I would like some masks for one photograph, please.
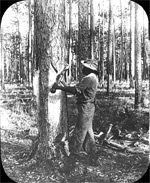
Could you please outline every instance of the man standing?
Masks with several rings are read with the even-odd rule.
[[[95,98],[97,90],[98,82],[98,62],[95,60],[88,59],[90,60],[81,61],[81,62],[83,66],[82,72],[84,76],[81,81],[81,82],[76,85],[72,87],[65,84],[64,85],[64,86],[59,85],[56,83],[54,83],[53,88],[55,89],[59,89],[63,91],[71,93],[75,95],[76,95],[78,111],[78,120],[77,120],[73,136],[70,138],[69,142],[69,146],[71,155],[77,155],[82,153],[85,152],[89,154],[93,154],[96,152],[96,148],[93,130],[93,120],[95,109]]]

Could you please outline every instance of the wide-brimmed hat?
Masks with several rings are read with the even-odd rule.
[[[83,65],[84,66],[90,69],[98,72],[98,61],[94,59],[89,59],[87,60],[82,60],[81,62]]]

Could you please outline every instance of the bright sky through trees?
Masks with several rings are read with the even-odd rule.
[[[13,11],[11,7],[10,6],[4,14],[2,20],[2,24],[3,32],[5,33],[10,31],[13,32],[15,31],[15,26],[13,26],[13,21],[17,15],[18,19],[19,17],[20,27],[20,31],[22,35],[26,35],[28,31],[28,11],[27,7],[25,7],[23,3],[19,6],[20,10],[20,11],[18,15]],[[104,2],[104,8],[106,12],[108,9],[108,4],[107,0],[102,1],[94,0],[93,0],[94,4],[94,23],[97,24],[99,18],[98,14],[99,10],[99,3],[100,5],[100,11]],[[118,23],[119,25],[121,20],[120,17],[117,16],[120,15],[120,0],[112,0],[113,8],[114,10],[115,20],[116,26]],[[78,16],[77,18],[78,9],[78,5],[77,3],[73,3],[73,10],[72,23],[74,27],[76,27],[78,22]],[[145,12],[144,13],[144,23],[146,29],[148,26],[148,18]],[[129,8],[129,0],[122,0],[124,8]],[[143,9],[141,6],[141,22],[143,22]],[[33,0],[32,0],[32,4],[33,2]]]

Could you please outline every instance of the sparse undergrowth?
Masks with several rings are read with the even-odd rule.
[[[97,134],[101,131],[105,133],[108,129],[109,124],[113,125],[110,135],[111,139],[117,143],[125,145],[133,151],[128,151],[101,144],[101,139],[96,138],[97,145],[100,149],[98,154],[99,164],[97,167],[89,165],[85,159],[78,160],[73,171],[68,174],[60,174],[58,170],[59,160],[46,159],[48,160],[43,162],[36,157],[28,161],[20,161],[19,156],[21,151],[29,153],[30,147],[32,146],[32,142],[38,133],[36,125],[37,125],[37,120],[36,115],[30,115],[24,112],[18,113],[13,112],[4,105],[1,101],[0,109],[3,116],[3,120],[1,124],[1,154],[3,167],[8,176],[14,181],[27,183],[28,182],[44,183],[51,182],[99,182],[129,183],[140,179],[147,169],[149,161],[148,133],[149,123],[149,117],[148,108],[143,107],[139,110],[134,111],[133,104],[133,91],[122,90],[122,91],[111,92],[109,97],[105,96],[105,92],[100,91],[97,93],[98,107],[96,107],[94,122],[94,130]],[[68,95],[69,123],[70,131],[75,124],[77,114],[77,110],[74,97],[72,95]],[[24,157],[23,153],[21,157]]]

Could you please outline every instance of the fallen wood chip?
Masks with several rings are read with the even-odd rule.
[[[105,133],[101,132],[99,134],[95,134],[94,132],[94,137],[100,138],[99,137]]]
[[[127,147],[125,146],[112,141],[106,141],[107,144],[110,145],[114,146],[121,149],[125,149]]]

